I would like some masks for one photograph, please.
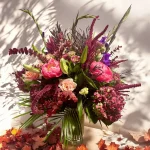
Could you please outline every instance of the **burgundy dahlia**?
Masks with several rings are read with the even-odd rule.
[[[108,125],[118,120],[121,116],[121,112],[124,107],[125,104],[124,99],[122,96],[117,93],[113,87],[102,87],[94,93],[94,100],[93,109],[96,114],[97,115],[99,120],[103,121],[106,125]]]

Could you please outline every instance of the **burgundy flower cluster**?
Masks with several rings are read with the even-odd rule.
[[[102,87],[94,93],[94,101],[93,99],[94,104],[93,105],[94,109],[93,109],[96,114],[97,114],[98,118],[104,122],[110,123],[110,124],[118,120],[121,116],[121,112],[124,107],[125,103],[124,98],[120,95],[119,95],[115,89],[116,88],[110,87]]]

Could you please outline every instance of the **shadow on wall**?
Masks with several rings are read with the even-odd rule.
[[[38,32],[36,28],[33,23],[32,19],[28,17],[25,13],[21,13],[16,17],[14,10],[19,9],[20,5],[23,6],[27,6],[31,10],[35,9],[37,4],[41,4],[43,7],[36,15],[41,21],[41,25],[45,26],[45,30],[52,25],[57,19],[61,25],[62,23],[63,29],[71,27],[74,18],[79,10],[81,15],[85,14],[100,15],[100,20],[96,22],[95,31],[99,32],[108,24],[110,25],[109,30],[115,25],[119,22],[120,18],[118,20],[114,14],[114,8],[110,9],[111,10],[106,10],[105,6],[107,3],[102,2],[98,2],[91,5],[94,0],[87,1],[86,3],[81,2],[80,6],[75,4],[70,1],[58,0],[54,0],[45,7],[42,1],[38,0],[30,1],[31,0],[20,1],[20,3],[17,1],[3,0],[1,3],[3,7],[2,8],[0,23],[2,24],[4,21],[8,22],[12,17],[13,19],[11,23],[14,27],[5,35],[1,37],[0,45],[4,44],[6,45],[3,50],[1,55],[4,59],[8,54],[9,48],[14,47],[15,40],[18,40],[18,48],[29,46],[36,40],[38,36]],[[138,57],[138,60],[129,61],[123,66],[128,72],[134,73],[132,77],[128,78],[129,83],[141,81],[143,85],[141,92],[143,92],[144,87],[147,83],[143,80],[141,74],[138,72],[142,72],[145,78],[147,78],[149,74],[149,68],[147,68],[146,63],[137,73],[138,67],[136,73],[132,72],[133,67],[138,62],[140,65],[143,61],[145,64],[147,60],[144,59],[148,52],[149,45],[150,28],[149,24],[144,20],[140,20],[134,21],[132,25],[129,25],[125,22],[121,29],[119,30],[118,34],[122,36],[123,39],[127,46],[125,47],[126,55],[134,53],[137,53]],[[142,107],[147,109],[150,107],[149,98],[149,97],[141,104],[140,108],[137,108],[133,113],[126,116],[125,128],[129,124],[136,125],[137,123],[140,125],[142,124],[143,118],[148,119],[142,112]],[[9,88],[7,88],[7,92],[1,92],[1,95],[7,95],[6,97],[12,97],[18,96],[14,89],[14,85],[10,83],[6,83],[1,87],[3,88],[7,87],[9,84]],[[1,66],[4,67],[9,63],[15,65],[18,63],[21,58],[20,56],[16,57],[12,56],[7,59],[7,61],[3,62]],[[91,22],[90,18],[87,20],[83,20],[79,23],[78,28],[85,29]],[[16,37],[8,43],[6,41],[10,34],[17,29]],[[46,10],[48,16],[54,16],[48,21],[47,25],[43,20],[43,15]],[[145,22],[145,26],[142,30],[138,30],[137,22]],[[5,25],[4,24],[0,30],[3,33],[5,29]],[[39,41],[38,40],[37,44],[39,48],[43,42]],[[141,116],[136,120],[135,115]],[[13,108],[14,104],[10,103],[13,105],[8,108]],[[5,105],[10,102],[4,102]],[[129,40],[132,39],[132,42]],[[132,105],[134,106],[134,102]],[[128,74],[125,75],[128,76]],[[134,116],[135,120],[133,118]]]
[[[37,18],[42,30],[44,31],[48,30],[55,21],[55,8],[51,6],[53,6],[53,1],[49,2],[46,6],[44,2],[44,1],[37,0],[31,1],[30,0],[18,1],[4,0],[0,1],[1,10],[0,17],[0,28],[1,38],[0,43],[1,49],[0,58],[1,56],[0,65],[1,79],[6,79],[0,83],[1,87],[0,88],[0,97],[2,97],[1,101],[0,102],[0,106],[1,108],[5,108],[3,112],[2,110],[4,109],[0,109],[0,122],[8,118],[2,114],[5,114],[12,111],[14,107],[16,107],[17,100],[20,94],[22,94],[16,87],[16,83],[12,80],[14,80],[12,73],[12,68],[11,71],[9,70],[13,65],[13,67],[18,69],[18,67],[22,65],[20,63],[23,58],[27,58],[27,56],[15,55],[10,56],[9,57],[8,52],[10,48],[18,48],[31,47],[32,44],[36,41],[35,45],[39,48],[43,47],[42,46],[42,40],[38,38],[40,37],[37,29],[32,19],[25,13],[20,11],[19,9],[28,9],[32,11],[35,16]],[[41,7],[36,14],[35,14],[33,10],[36,10],[37,6],[38,5],[42,6],[42,10]],[[28,57],[28,60],[26,60],[27,63],[35,61],[32,57]],[[15,113],[18,115],[19,111]],[[46,15],[47,17],[44,16]],[[44,24],[44,29],[43,27]],[[8,40],[11,39],[13,40]],[[8,112],[6,111],[9,110]]]

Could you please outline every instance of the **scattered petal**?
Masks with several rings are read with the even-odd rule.
[[[118,150],[119,145],[114,143],[115,142],[111,142],[109,146],[107,146],[107,150]]]
[[[105,140],[102,139],[98,142],[98,146],[99,150],[103,150],[107,148],[106,147]]]
[[[85,145],[81,144],[83,145],[80,145],[79,148],[78,146],[76,150],[88,150]]]

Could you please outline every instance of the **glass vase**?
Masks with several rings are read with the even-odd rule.
[[[64,114],[64,118],[62,124],[62,129],[63,135],[62,133],[63,139],[63,149],[66,150],[76,150],[77,147],[83,143],[84,124],[84,112],[82,112],[81,116],[80,114],[80,118],[79,115],[76,109],[67,108],[67,110],[64,110],[67,112],[65,116]],[[65,125],[68,124],[68,128],[64,128],[64,124]],[[64,137],[65,135],[65,139]]]

